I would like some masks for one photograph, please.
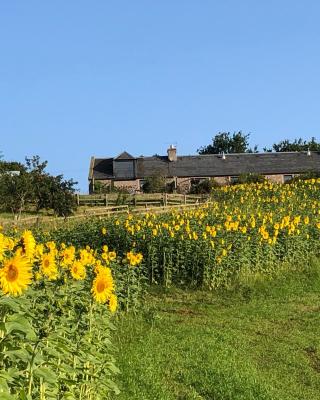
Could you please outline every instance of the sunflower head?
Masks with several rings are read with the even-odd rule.
[[[85,267],[81,261],[78,260],[74,262],[70,268],[70,270],[72,277],[76,280],[81,280],[85,279],[86,274],[86,270]]]
[[[24,256],[20,254],[16,254],[15,256],[5,261],[4,262],[4,266],[0,270],[0,285],[2,290],[4,294],[8,294],[16,296],[21,294],[31,283],[32,279],[32,267],[30,261]]]
[[[43,255],[41,261],[40,270],[44,276],[45,275],[49,280],[56,280],[58,277],[58,269],[55,260],[54,254],[50,252],[48,253]]]
[[[110,297],[114,290],[114,285],[113,280],[110,269],[108,268],[101,268],[95,279],[94,279],[91,291],[95,300],[100,303],[105,303]]]

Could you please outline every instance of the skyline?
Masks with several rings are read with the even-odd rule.
[[[215,2],[209,1],[164,1],[160,3],[120,1],[92,1],[89,6],[85,1],[70,0],[67,4],[60,0],[53,4],[36,1],[13,1],[0,3],[0,118],[1,150],[5,160],[24,161],[25,156],[37,155],[48,162],[48,171],[53,174],[62,174],[79,182],[80,192],[86,192],[90,157],[113,157],[125,150],[134,156],[160,154],[166,154],[167,146],[175,144],[180,155],[196,154],[197,149],[210,143],[213,136],[221,131],[251,133],[250,146],[258,145],[260,150],[284,139],[320,139],[320,115],[318,108],[320,97],[320,28],[318,22],[320,4],[316,1],[271,1],[266,4],[246,0],[240,3],[236,1]]]

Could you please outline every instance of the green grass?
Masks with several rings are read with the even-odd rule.
[[[165,293],[155,289],[147,296],[145,309],[139,314],[120,317],[117,323],[117,363],[121,371],[117,383],[121,390],[118,400],[187,400],[191,399],[234,400],[292,400],[316,400],[320,399],[320,265],[307,265],[303,272],[287,273],[275,280],[262,280],[248,284],[242,284],[232,290],[216,293],[192,292],[173,289]]]

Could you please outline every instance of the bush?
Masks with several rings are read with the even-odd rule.
[[[240,175],[238,181],[234,184],[248,184],[257,183],[261,183],[265,182],[266,178],[262,175],[254,173],[249,173],[245,174],[242,174]]]
[[[153,177],[148,177],[142,187],[143,192],[148,193],[161,193],[166,191],[166,182],[164,177],[160,176],[151,176]]]
[[[213,189],[219,187],[219,184],[214,180],[210,179],[206,179],[198,183],[191,184],[191,187],[189,193],[192,194],[210,194],[212,190]]]

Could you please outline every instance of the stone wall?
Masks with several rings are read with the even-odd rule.
[[[213,180],[218,183],[218,184],[222,186],[225,185],[229,184],[230,183],[230,179],[229,178],[231,177],[214,177]]]
[[[191,178],[184,178],[186,177],[181,178],[177,177],[176,179],[177,191],[180,193],[185,193],[189,192],[189,191],[191,187]]]
[[[114,181],[114,187],[119,189],[121,188],[128,191],[129,192],[136,192],[140,191],[140,180],[138,179],[134,180],[120,181]]]
[[[278,174],[274,175],[265,175],[265,178],[271,181],[271,182],[278,183],[282,183],[284,182],[284,178],[283,174]]]

